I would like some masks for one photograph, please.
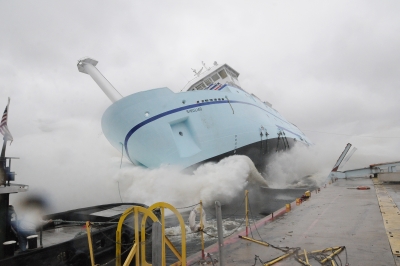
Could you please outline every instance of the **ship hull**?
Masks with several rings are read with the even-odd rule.
[[[253,162],[256,168],[260,173],[264,174],[266,170],[266,165],[272,155],[278,152],[283,152],[288,150],[295,145],[297,141],[292,138],[287,138],[288,144],[286,145],[284,144],[282,139],[277,140],[279,139],[270,139],[253,143],[237,149],[236,151],[232,150],[223,154],[218,155],[214,157],[193,165],[185,169],[188,173],[192,172],[196,169],[201,165],[205,163],[212,162],[218,162],[224,158],[234,155],[245,155],[249,157]]]
[[[238,88],[231,86],[225,86],[221,91],[193,91],[174,93],[167,88],[162,88],[136,93],[117,101],[106,110],[102,119],[102,126],[105,136],[116,149],[123,150],[124,154],[132,163],[150,168],[155,168],[165,164],[178,166],[183,169],[191,168],[208,161],[217,161],[225,157],[236,154],[248,155],[260,171],[269,155],[279,150],[289,149],[296,142],[301,142],[307,145],[311,142],[297,127],[289,122],[276,111],[252,95]]]

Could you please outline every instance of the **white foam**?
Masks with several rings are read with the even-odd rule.
[[[151,204],[161,201],[169,203],[176,207],[182,207],[195,204],[202,200],[205,205],[213,204],[216,200],[227,203],[243,190],[249,180],[256,182],[261,182],[265,186],[265,181],[255,170],[254,166],[249,158],[245,156],[235,155],[224,159],[217,163],[207,163],[201,166],[191,174],[184,174],[175,167],[165,166],[155,169],[147,169],[136,166],[126,166],[119,171],[114,177],[120,184],[121,191],[124,201],[130,201]]]
[[[289,151],[278,152],[271,156],[266,167],[266,178],[268,183],[271,188],[280,188],[278,189],[294,187],[316,185],[320,185],[327,180],[326,179],[335,161],[331,154],[322,146],[312,146],[308,147],[300,144],[293,146]]]

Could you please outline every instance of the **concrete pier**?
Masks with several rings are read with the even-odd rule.
[[[380,202],[389,200],[385,199],[378,200],[383,187],[387,196],[392,203],[392,207],[397,209],[398,203],[400,204],[400,184],[378,184],[379,180],[373,180],[381,188],[376,188],[371,178],[354,178],[338,180],[321,188],[319,193],[313,192],[308,200],[297,206],[294,201],[291,205],[291,211],[287,212],[285,206],[274,213],[274,218],[270,215],[257,222],[249,231],[249,237],[280,247],[299,248],[299,253],[323,250],[332,247],[344,246],[347,248],[334,257],[337,265],[348,265],[352,266],[359,265],[400,265],[400,259],[396,255],[396,241],[400,242],[400,225],[398,229],[395,222],[400,221],[400,211],[397,217],[387,216],[383,218],[380,207]],[[238,237],[245,236],[245,230],[225,239],[224,243],[225,249],[225,265],[261,265],[285,254],[281,251],[270,246],[264,246]],[[302,265],[292,256],[275,263],[274,265]],[[188,265],[198,265],[202,254],[196,254],[188,258]],[[206,253],[213,253],[212,257],[218,259],[218,244],[206,248]],[[322,265],[309,255],[308,257],[310,265]],[[369,186],[369,190],[357,190],[358,186]],[[327,251],[325,255],[331,255]],[[391,227],[393,232],[389,232]]]

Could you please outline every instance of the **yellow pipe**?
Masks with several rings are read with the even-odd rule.
[[[116,266],[121,266],[122,261],[121,260],[121,245],[122,247],[121,239],[121,235],[123,223],[126,217],[133,212],[134,207],[132,207],[125,211],[121,216],[118,223],[116,234]]]
[[[330,247],[332,248],[328,248],[321,250],[317,250],[309,252],[308,253],[308,254],[312,254],[325,252],[330,251],[335,251],[344,247]],[[300,253],[301,254],[297,254],[300,256],[304,256],[304,254]]]
[[[94,266],[95,266],[95,260],[93,252],[93,248],[91,235],[91,231],[90,229],[91,225],[89,221],[86,222],[86,227],[88,240],[90,255],[91,261],[91,265]]]
[[[248,237],[240,236],[238,237],[255,243],[265,246],[268,246],[266,247],[270,246],[268,243],[259,241]]]
[[[306,261],[306,262],[309,266],[309,263],[307,253],[305,249],[304,250],[304,254]]]
[[[292,253],[288,253],[283,255],[279,257],[278,257],[275,259],[269,262],[264,264],[264,266],[269,266],[274,264],[294,254]]]
[[[142,217],[141,230],[141,244],[139,248],[139,249],[141,253],[141,266],[150,266],[153,264],[148,263],[146,260],[146,241],[145,243],[146,237],[146,222],[148,217],[145,213]]]
[[[175,255],[178,259],[180,262],[182,259],[182,257],[178,250],[174,247],[172,243],[168,238],[167,236],[163,236],[165,237],[165,241],[167,245]]]
[[[121,265],[121,231],[118,231],[117,229],[116,234],[116,264],[117,266]]]
[[[311,264],[309,264],[309,263],[306,250],[304,248],[304,254],[299,255],[297,256],[302,256],[304,255],[306,261],[304,261],[298,257],[296,259],[301,263],[306,266],[311,266]]]
[[[136,207],[134,210],[134,221],[135,239],[135,243],[137,247],[138,249],[139,247],[138,243],[140,243],[139,234],[139,215],[138,210]],[[134,254],[137,253],[136,256],[136,264],[134,265],[141,265],[139,264],[140,260],[140,252],[136,252],[136,249],[134,253]],[[129,265],[129,263],[127,264],[127,261],[125,261],[124,266],[126,265]]]
[[[166,266],[166,257],[165,242],[165,238],[162,236],[165,236],[165,208],[163,207],[161,207],[161,229],[161,240],[162,258],[162,266]]]
[[[343,247],[341,247],[335,251],[330,255],[326,257],[326,258],[321,261],[321,264],[325,263],[328,259],[332,259],[333,256],[339,253],[343,250]]]
[[[306,266],[311,266],[311,265],[304,261],[299,258],[296,259],[302,264]]]
[[[130,265],[131,262],[137,251],[138,247],[137,243],[135,243],[132,248],[127,257],[123,265],[124,266]]]

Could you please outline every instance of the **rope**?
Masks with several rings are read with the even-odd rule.
[[[250,202],[250,199],[248,199],[249,205],[250,214],[255,228],[260,238],[263,242],[265,242],[262,238],[259,232],[258,231],[257,227],[254,221],[255,221],[253,216]],[[250,231],[252,232],[251,228],[250,226]]]
[[[255,266],[257,263],[257,259],[260,261],[261,265],[264,265],[264,263],[260,258],[258,255],[255,255],[254,261],[255,261],[253,265],[251,266]]]
[[[228,215],[228,216],[225,220],[229,219],[233,219],[234,221],[236,213],[240,210],[241,206],[243,205],[245,201],[245,197],[243,197],[243,199],[241,203],[241,205],[239,205],[233,214]],[[245,220],[243,219],[239,225],[228,235],[223,236],[223,238],[226,238],[234,234],[243,224]],[[210,237],[214,238],[218,238],[218,236],[215,236],[207,233],[206,231],[202,230],[203,233]],[[177,208],[175,209],[182,209],[192,207],[199,205],[199,203],[189,206]],[[189,234],[196,234],[202,231],[200,231],[188,233]],[[177,234],[175,235],[167,235],[170,236],[181,236]]]
[[[132,244],[131,246],[124,251],[123,251],[119,257],[121,257],[126,253],[131,250],[131,249],[133,246]],[[115,261],[116,259],[117,258],[113,259],[103,264],[102,265],[102,266],[107,265],[110,263],[114,263],[112,264],[115,265]]]
[[[238,206],[238,207],[234,213],[230,215],[228,215],[228,219],[230,216],[235,216],[235,215],[241,208],[245,201],[246,196],[244,196],[240,206]]]
[[[86,224],[86,221],[68,221],[60,219],[55,219],[57,220],[53,220],[53,222],[58,223],[63,223],[80,224]],[[118,222],[90,222],[91,224],[96,225],[101,225],[114,224],[118,224]]]
[[[249,200],[249,207],[250,213],[253,223],[254,226],[259,237],[260,237],[261,241],[267,244],[273,248],[277,249],[285,253],[290,252],[288,251],[292,250],[301,249],[299,248],[295,248],[283,247],[279,247],[271,244],[263,240],[263,239],[260,234],[254,221],[255,221],[253,216],[250,202]],[[253,239],[254,239],[251,228],[251,225],[250,227],[250,231]]]
[[[131,245],[132,247],[132,244],[131,243],[125,244],[121,242],[117,242],[105,234],[103,233],[105,232],[99,231],[102,235],[115,244],[119,244],[123,246],[127,246]],[[140,244],[144,244],[149,242],[151,241],[149,237],[148,239],[147,239],[144,241],[139,241]],[[100,230],[97,228],[96,228],[96,229]]]
[[[244,221],[244,218],[243,220],[239,226],[238,226],[234,229],[233,230],[229,235],[223,236],[223,238],[226,238],[232,235],[243,225]],[[193,233],[197,233],[202,231],[205,234],[213,238],[218,238],[218,236],[216,236],[209,234],[205,231],[204,230],[200,230],[196,232]]]
[[[198,205],[201,203],[196,203],[196,204],[184,207],[174,208],[177,209],[183,209],[193,207]]]

